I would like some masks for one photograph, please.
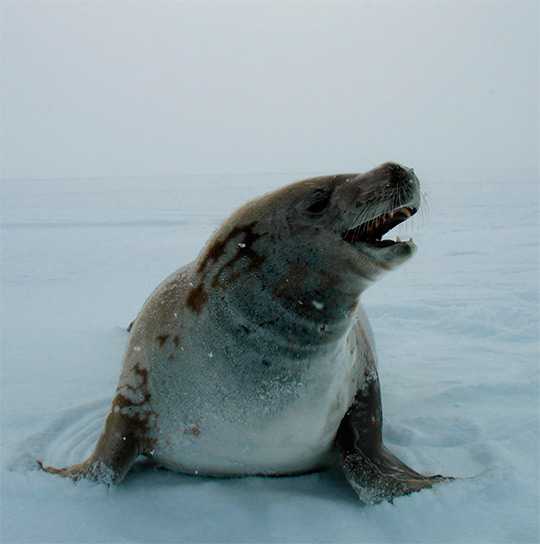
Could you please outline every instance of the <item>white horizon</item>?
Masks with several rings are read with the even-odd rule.
[[[141,177],[228,173],[325,173],[366,170],[389,159],[413,166],[420,176],[445,180],[531,181],[539,177],[539,79],[538,2],[532,1],[509,3],[505,1],[436,3],[416,0],[409,2],[302,3],[162,2],[155,4],[140,2],[76,3],[4,2],[2,10],[2,84],[1,179]]]

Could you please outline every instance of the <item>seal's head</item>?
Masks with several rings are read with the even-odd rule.
[[[394,163],[386,163],[364,174],[346,174],[309,179],[282,189],[284,200],[278,192],[272,199],[279,203],[275,210],[275,216],[286,217],[290,237],[298,235],[305,237],[308,232],[317,239],[320,232],[327,241],[319,246],[323,252],[332,254],[336,265],[344,261],[356,262],[361,268],[362,275],[373,279],[381,272],[394,268],[409,258],[416,251],[412,241],[405,242],[382,238],[386,233],[416,213],[420,204],[419,182],[413,170]]]
[[[198,259],[197,271],[201,276],[201,289],[219,288],[224,291],[239,290],[243,292],[256,280],[258,293],[262,285],[278,297],[299,300],[304,296],[313,296],[314,302],[338,308],[354,306],[360,292],[382,273],[401,264],[415,252],[414,243],[382,239],[387,232],[414,214],[419,207],[419,181],[412,170],[395,163],[386,163],[364,174],[345,174],[312,178],[297,182],[249,202],[230,217],[215,234]]]

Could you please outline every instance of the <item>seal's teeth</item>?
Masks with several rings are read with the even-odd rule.
[[[400,237],[398,236],[396,236],[396,243],[400,243],[401,241]]]

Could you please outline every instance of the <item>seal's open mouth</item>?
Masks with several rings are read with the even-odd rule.
[[[399,238],[395,241],[390,239],[382,240],[383,236],[392,229],[416,213],[418,209],[411,207],[401,207],[372,219],[349,230],[345,231],[342,235],[343,240],[351,244],[362,242],[377,247],[386,247],[400,242]]]

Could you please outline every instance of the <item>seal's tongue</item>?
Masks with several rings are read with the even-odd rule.
[[[417,209],[409,207],[404,207],[387,213],[347,231],[342,236],[344,240],[350,243],[361,242],[369,243],[378,247],[384,247],[396,243],[391,240],[382,240],[382,237],[389,231],[416,213]]]

